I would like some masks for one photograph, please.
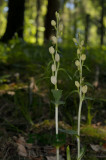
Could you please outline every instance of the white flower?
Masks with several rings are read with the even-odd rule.
[[[55,76],[51,76],[51,83],[55,85],[57,82],[57,80]]]
[[[77,49],[77,54],[80,54],[81,53],[80,49]]]
[[[85,86],[81,87],[83,88],[81,89],[84,94],[86,93],[88,88],[86,84]]]
[[[82,40],[81,43],[82,47],[84,44],[84,40]]]
[[[60,57],[58,53],[56,53],[55,55],[55,59],[58,63],[60,61]]]
[[[52,64],[51,68],[53,72],[56,71],[56,65],[54,64]]]
[[[77,43],[77,41],[74,37],[73,39],[74,43]]]
[[[77,60],[76,59],[75,64],[77,67],[80,66],[80,62]]]
[[[86,55],[84,54],[81,55],[81,60],[85,61],[84,60],[86,59]]]
[[[57,38],[55,36],[51,36],[53,37],[51,38],[54,44],[58,43],[57,42]]]
[[[55,50],[52,46],[48,48],[50,49],[49,50],[50,54],[54,54]]]
[[[58,19],[60,17],[58,12],[56,10],[55,14]]]
[[[75,81],[75,86],[79,88],[80,85],[78,81]]]
[[[63,29],[63,24],[61,22],[59,25],[59,30],[62,31]]]
[[[52,20],[51,23],[52,26],[56,26],[56,24],[55,20]]]

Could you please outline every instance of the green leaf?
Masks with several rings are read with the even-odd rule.
[[[58,90],[52,89],[51,91],[55,100],[55,103],[59,103],[60,100],[62,96],[62,90]]]
[[[70,149],[68,145],[66,149],[67,156],[67,160],[71,160]]]
[[[88,100],[96,100],[94,98],[90,97],[86,97],[83,99]]]
[[[83,65],[90,73],[91,71],[86,65]]]
[[[73,78],[76,77],[78,71],[79,73],[79,70],[76,70],[74,74]]]
[[[79,156],[78,160],[81,160],[85,153],[85,148],[82,148],[81,152],[80,153],[80,158]]]
[[[69,130],[59,129],[59,131],[60,131],[67,134],[78,136],[77,133],[77,131],[73,130]]]
[[[78,90],[74,90],[72,91],[67,95],[65,99],[67,99],[69,96],[70,95],[74,93],[78,93],[79,94]]]
[[[72,78],[67,71],[63,68],[59,68],[59,71],[64,71],[62,72],[66,73],[70,80],[72,80]]]
[[[54,102],[56,101],[52,101],[50,102],[56,105],[66,104],[65,103],[64,101],[60,101]]]
[[[86,82],[83,83],[92,88],[93,88],[95,87],[91,84],[92,83]]]

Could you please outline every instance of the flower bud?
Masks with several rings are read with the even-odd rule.
[[[56,71],[56,65],[54,64],[53,63],[51,68],[53,72]]]
[[[76,59],[75,64],[77,67],[80,66],[80,62],[77,60]]]
[[[61,22],[59,25],[59,30],[62,31],[63,29],[63,24]]]
[[[55,14],[58,19],[60,17],[58,12],[56,10]]]
[[[76,43],[77,43],[77,42],[76,38],[73,38],[73,42]]]
[[[77,50],[77,54],[80,54],[81,52],[79,48]]]
[[[81,43],[82,47],[84,44],[84,40],[82,40]]]
[[[55,55],[55,59],[58,63],[60,61],[60,57],[58,53],[56,53]]]
[[[86,93],[88,88],[86,84],[85,86],[81,87],[83,88],[81,89],[84,94]]]
[[[81,55],[81,60],[85,61],[84,60],[86,59],[86,55],[84,54]]]
[[[52,26],[56,26],[56,24],[55,20],[52,20],[51,23]]]
[[[51,76],[51,83],[55,85],[57,82],[57,80],[55,76]]]
[[[50,49],[49,50],[50,54],[54,54],[55,50],[52,46],[48,48]]]
[[[78,89],[80,85],[78,81],[75,81],[75,85]]]
[[[53,35],[51,39],[52,39],[53,44],[56,44],[57,42],[57,38],[54,36]]]

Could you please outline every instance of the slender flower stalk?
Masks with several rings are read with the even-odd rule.
[[[54,86],[54,90],[52,90],[54,95],[55,101],[55,122],[56,138],[57,144],[56,148],[56,152],[57,160],[59,160],[59,150],[58,141],[59,143],[58,134],[58,112],[59,100],[61,96],[60,97],[59,95],[58,101],[55,95],[57,92],[61,95],[61,91],[59,90],[58,89],[57,82],[58,72],[60,64],[60,55],[58,53],[58,46],[59,30],[59,13],[56,12],[56,23],[53,19],[51,22],[52,27],[53,26],[56,31],[56,36],[52,36],[51,41],[52,39],[53,47],[52,45],[49,49],[49,51],[52,57],[53,63],[51,67],[52,71],[51,82]]]
[[[77,67],[79,74],[79,82],[77,81],[75,81],[75,84],[78,90],[79,96],[79,104],[78,115],[78,119],[77,134],[78,134],[77,141],[77,151],[78,149],[77,156],[77,160],[81,160],[81,156],[82,158],[81,154],[80,139],[80,132],[81,118],[81,114],[82,106],[85,96],[86,91],[87,93],[87,85],[84,85],[84,80],[82,72],[83,70],[83,65],[86,58],[86,55],[84,54],[82,54],[82,47],[84,43],[85,42],[80,40],[80,34],[79,36],[79,41],[77,41],[74,37],[73,41],[77,44],[78,47],[77,52],[77,58],[78,58],[75,62],[75,64]]]

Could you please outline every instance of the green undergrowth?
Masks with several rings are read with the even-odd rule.
[[[104,126],[95,127],[97,126],[94,127],[93,125],[85,125],[84,128],[83,126],[81,130],[82,134],[83,134],[87,136],[94,137],[92,138],[97,138],[101,140],[105,140],[106,138],[106,127]]]

